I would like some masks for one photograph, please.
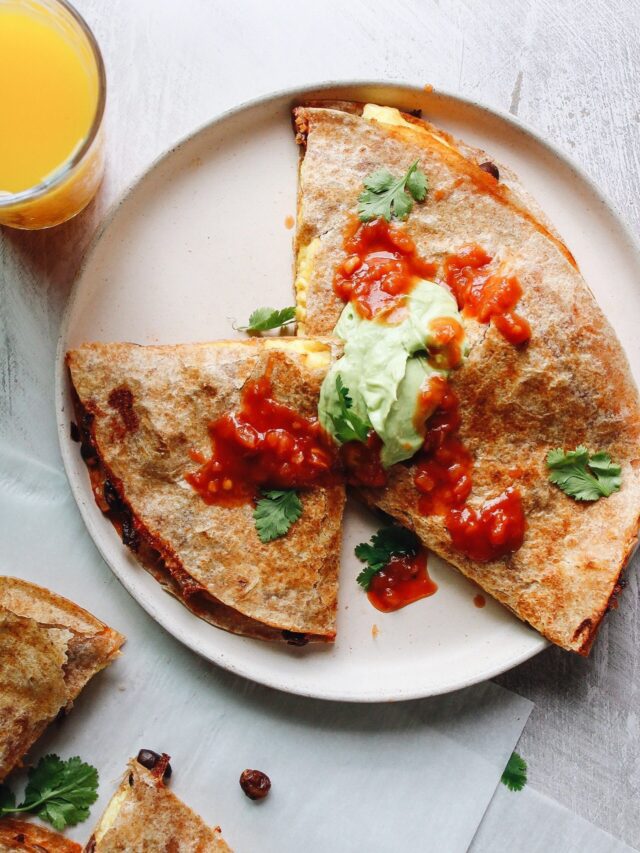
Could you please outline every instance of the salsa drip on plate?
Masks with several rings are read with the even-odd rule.
[[[420,548],[416,554],[393,556],[384,568],[375,574],[371,581],[367,593],[370,602],[377,609],[383,612],[391,612],[402,608],[419,600],[432,595],[438,590],[437,584],[430,578],[427,569],[427,554],[425,548]]]
[[[209,460],[196,451],[191,454],[193,460],[202,464],[198,470],[185,476],[187,481],[208,504],[236,505],[253,499],[261,488],[283,489],[302,488],[329,484],[336,481],[337,451],[316,418],[307,418],[288,406],[274,399],[270,378],[266,375],[245,384],[239,410],[225,413],[208,425],[212,446],[212,454]]]

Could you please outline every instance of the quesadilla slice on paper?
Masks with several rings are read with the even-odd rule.
[[[637,538],[640,510],[640,411],[637,393],[623,349],[590,292],[565,244],[511,171],[424,121],[391,108],[349,103],[315,104],[294,109],[294,121],[301,154],[296,244],[296,289],[299,329],[305,334],[336,334],[345,341],[345,357],[332,368],[346,386],[362,419],[370,419],[387,464],[379,476],[355,482],[363,499],[417,532],[423,542],[557,645],[587,655]],[[328,387],[325,420],[329,425],[337,392]],[[413,413],[402,419],[397,408],[413,398]]]
[[[70,709],[74,700],[88,681],[117,657],[124,637],[72,602],[41,587],[15,578],[0,577],[0,719],[0,781],[6,777],[58,713]]]
[[[20,820],[3,817],[0,821],[0,853],[82,853],[82,845],[40,825]]]
[[[302,644],[309,640],[333,641],[335,635],[336,603],[344,487],[332,470],[332,450],[316,420],[319,387],[337,350],[334,342],[273,338],[170,346],[139,346],[131,344],[88,344],[70,352],[67,359],[77,399],[83,455],[88,464],[97,502],[117,525],[125,542],[154,576],[197,615],[219,627],[246,636]]]
[[[140,853],[144,851],[169,850],[179,853],[197,851],[231,851],[221,836],[220,827],[211,828],[194,812],[165,786],[163,778],[169,759],[168,755],[162,755],[153,769],[146,769],[136,760],[132,759],[118,789],[111,800],[85,849],[86,853],[115,853],[120,850],[129,853]]]

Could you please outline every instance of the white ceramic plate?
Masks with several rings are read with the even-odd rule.
[[[199,620],[172,598],[137,564],[95,504],[78,448],[69,438],[70,403],[63,359],[65,350],[91,340],[173,343],[236,337],[231,322],[245,320],[256,306],[292,304],[292,232],[285,227],[285,218],[295,213],[298,152],[291,129],[290,109],[294,102],[317,95],[422,109],[427,118],[513,167],[567,240],[597,298],[623,341],[638,380],[640,297],[640,265],[631,238],[596,188],[564,157],[515,121],[452,95],[389,84],[355,84],[279,94],[237,108],[204,127],[162,156],[126,193],[95,240],[76,284],[61,335],[57,369],[58,426],[62,453],[70,484],[89,532],[114,573],[149,614],[188,647],[225,668],[265,684],[302,695],[354,701],[398,700],[440,694],[486,679],[534,656],[547,642],[489,598],[483,610],[473,606],[477,588],[436,557],[430,557],[429,570],[439,587],[437,594],[390,615],[375,611],[354,581],[360,566],[353,553],[354,545],[369,538],[378,525],[367,512],[352,503],[346,513],[339,598],[338,639],[334,646],[298,649],[236,637]]]

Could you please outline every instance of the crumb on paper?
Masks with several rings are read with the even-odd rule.
[[[291,215],[287,215],[284,221],[284,223],[285,227],[290,230],[294,227],[295,221],[294,217]]]
[[[427,83],[423,86],[423,90],[428,93],[432,92],[434,91],[434,87],[431,83]]]
[[[372,638],[376,639],[380,632],[379,628],[378,628],[377,624],[373,623],[371,631]]]

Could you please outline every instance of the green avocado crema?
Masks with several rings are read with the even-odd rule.
[[[346,305],[334,330],[335,334],[345,341],[344,355],[332,365],[323,382],[319,403],[319,419],[323,427],[336,439],[332,416],[337,418],[342,410],[335,380],[340,377],[352,400],[352,411],[362,419],[369,422],[382,441],[381,460],[384,467],[409,458],[419,449],[424,440],[425,428],[414,422],[420,393],[429,378],[438,375],[446,378],[450,372],[436,350],[430,329],[432,321],[442,317],[461,321],[455,298],[443,287],[431,281],[419,280],[407,297],[407,316],[397,325],[362,318],[351,304]],[[467,352],[466,341],[463,345],[463,355]]]

